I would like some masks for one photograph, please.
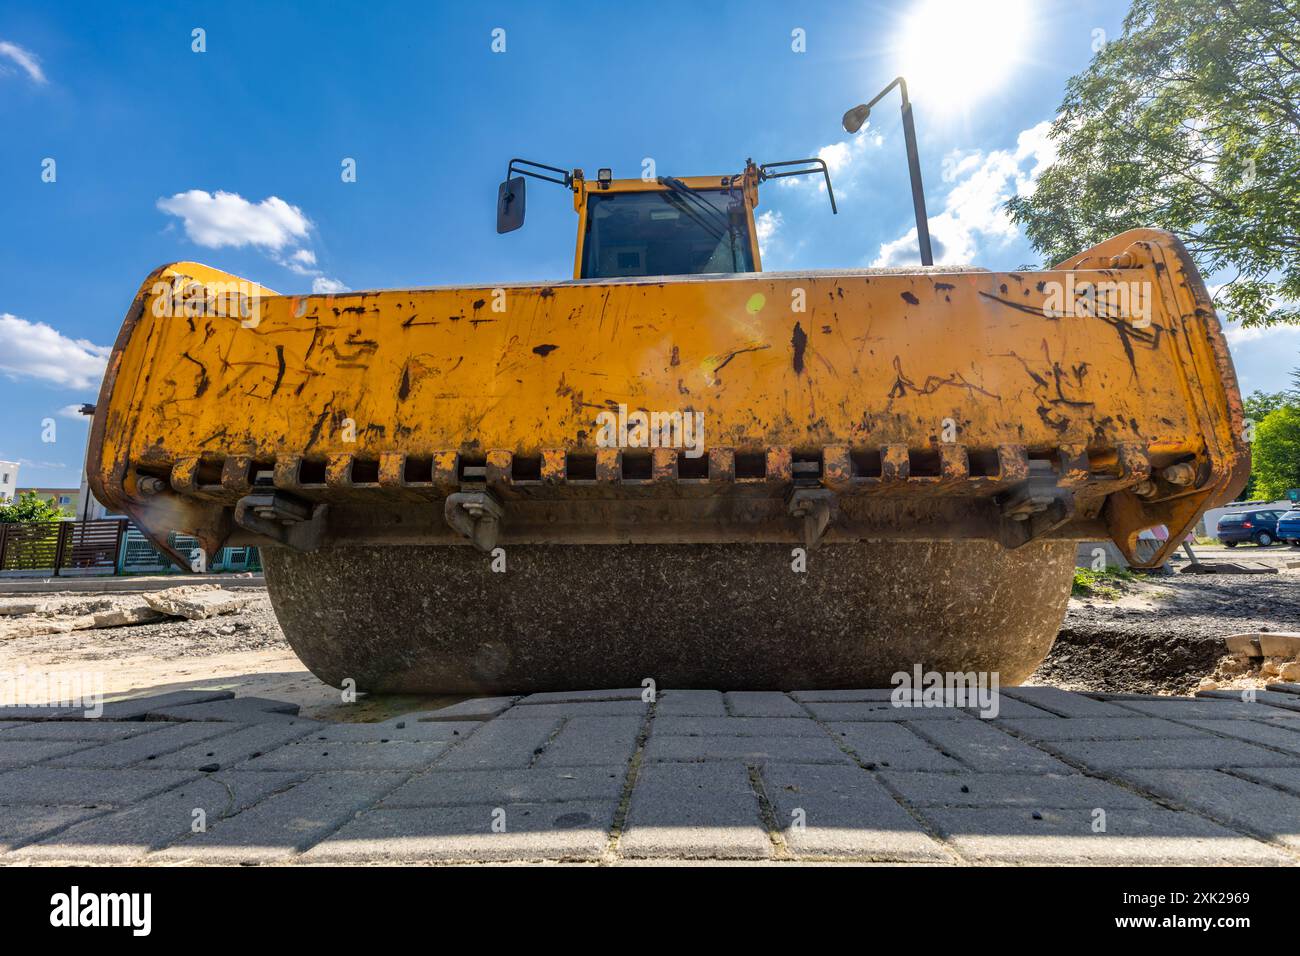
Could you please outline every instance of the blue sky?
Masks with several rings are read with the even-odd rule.
[[[896,97],[881,104],[857,138],[840,131],[839,116],[906,68],[910,76],[937,259],[1006,269],[1039,260],[998,209],[1051,158],[1042,131],[1059,104],[1065,80],[1087,64],[1099,31],[1117,36],[1126,2],[1025,0],[1026,16],[1009,0],[991,3],[979,19],[1001,35],[1023,29],[1023,41],[1009,45],[912,0],[893,2],[558,3],[187,3],[170,1],[123,4],[50,2],[0,5],[0,344],[0,459],[20,460],[22,485],[67,486],[77,483],[86,430],[68,407],[97,398],[99,371],[135,289],[151,269],[167,261],[194,258],[285,292],[565,278],[571,274],[575,219],[564,191],[535,183],[524,230],[499,238],[492,223],[495,189],[511,156],[635,177],[648,156],[661,176],[737,172],[748,155],[761,162],[823,154],[831,165],[841,215],[835,216],[811,179],[765,186],[761,208],[766,269],[914,263],[911,208]],[[1243,390],[1286,388],[1300,348],[1300,330],[1231,334]],[[45,418],[56,420],[56,442],[41,441]],[[341,181],[342,162],[355,160],[356,182]],[[205,30],[206,52],[192,51],[195,28]],[[505,52],[492,52],[493,30],[504,29]],[[55,182],[41,180],[45,159],[54,159]]]

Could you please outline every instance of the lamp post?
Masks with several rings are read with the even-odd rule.
[[[856,133],[866,121],[872,108],[894,88],[899,87],[902,100],[901,110],[907,156],[922,265],[927,266],[933,265],[933,257],[928,226],[928,220],[922,183],[911,103],[908,98],[906,82],[900,75],[867,103],[856,106],[844,114],[842,124],[847,133]]]

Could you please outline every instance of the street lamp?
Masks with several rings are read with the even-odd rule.
[[[930,237],[911,105],[908,98],[906,82],[900,75],[867,103],[856,106],[845,113],[842,122],[844,130],[849,133],[856,133],[864,125],[872,108],[895,87],[899,88],[902,99],[901,111],[914,207],[922,265],[927,266],[934,265]]]

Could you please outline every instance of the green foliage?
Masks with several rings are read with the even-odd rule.
[[[1126,568],[1109,568],[1100,572],[1085,568],[1075,568],[1071,596],[1080,597],[1093,597],[1109,600],[1115,600],[1121,597],[1128,585],[1143,580],[1143,577]]]
[[[1229,271],[1236,276],[1216,293],[1217,305],[1246,326],[1300,321],[1300,61],[1300,0],[1133,0],[1122,35],[1103,46],[1085,71],[1071,78],[1052,133],[1059,157],[1041,176],[1033,193],[1010,200],[1008,210],[1049,263],[1060,261],[1124,230],[1151,225],[1178,233],[1205,274]]]
[[[9,504],[0,505],[0,523],[55,521],[71,515],[40,497],[35,491],[28,491],[19,496],[15,501]]]
[[[1300,488],[1300,408],[1295,405],[1285,405],[1269,413],[1255,427],[1252,448],[1252,479],[1256,497],[1265,500],[1284,499],[1289,488]]]
[[[1273,411],[1288,404],[1296,404],[1296,399],[1287,392],[1280,392],[1268,393],[1256,390],[1242,400],[1247,419],[1256,423],[1260,422]]]

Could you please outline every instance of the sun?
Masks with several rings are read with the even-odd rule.
[[[963,109],[1003,87],[1016,66],[1028,59],[1035,5],[1027,0],[920,0],[904,17],[896,47],[901,72],[913,96],[924,99],[927,112],[951,112]]]

